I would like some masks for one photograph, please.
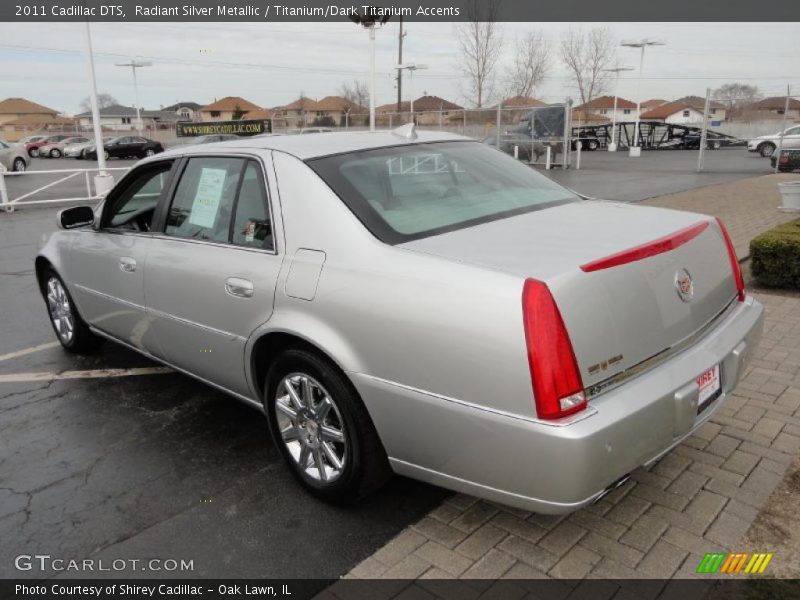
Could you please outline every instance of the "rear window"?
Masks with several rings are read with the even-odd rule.
[[[578,200],[577,196],[525,165],[499,151],[477,142],[442,142],[384,148],[331,156],[309,160],[308,164],[332,189],[373,234],[386,243],[397,244]]]

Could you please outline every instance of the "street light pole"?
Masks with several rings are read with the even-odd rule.
[[[103,150],[102,135],[97,97],[96,81],[94,65],[90,25],[88,21],[85,24],[85,42],[87,71],[89,79],[90,89],[90,101],[95,142],[95,146],[98,163],[98,175],[94,178],[96,195],[103,195],[112,188],[114,183],[113,176],[107,172],[105,157]]]
[[[612,131],[611,140],[607,146],[607,150],[614,153],[617,149],[616,138],[617,140],[616,130],[618,94],[619,77],[619,73],[623,71],[630,71],[634,69],[630,67],[617,67],[609,69],[604,69],[604,71],[615,73],[615,77],[614,100],[612,118]]]
[[[137,120],[137,130],[140,136],[142,135],[142,127],[141,110],[139,100],[137,75],[136,70],[139,68],[152,66],[152,62],[146,61],[131,60],[129,63],[116,63],[116,66],[131,67],[132,71],[134,84],[135,100]]]
[[[646,46],[664,45],[664,42],[645,38],[639,41],[635,41],[621,42],[622,47],[640,48],[640,55],[639,76],[637,80],[636,94],[637,98],[636,118],[635,123],[633,144],[629,148],[629,156],[638,158],[641,154],[641,148],[639,145],[640,112],[641,102],[640,93],[641,81],[643,74],[643,65]]]

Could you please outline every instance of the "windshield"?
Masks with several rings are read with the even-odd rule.
[[[378,149],[337,155],[309,160],[308,164],[333,190],[372,233],[386,243],[397,244],[578,200],[577,196],[525,165],[503,153],[477,142],[440,142]]]

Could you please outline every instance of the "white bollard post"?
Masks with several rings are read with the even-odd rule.
[[[14,211],[14,207],[9,202],[9,198],[5,180],[5,173],[7,170],[4,165],[0,164],[0,204],[4,205],[4,208],[6,212],[10,213]]]
[[[94,177],[95,191],[95,196],[101,197],[106,195],[114,186],[114,177],[107,173],[105,174],[99,174]]]
[[[546,170],[550,170],[551,168],[551,146],[547,144],[546,149]]]
[[[516,145],[514,145],[514,158],[518,160],[519,156],[519,147]]]
[[[576,170],[580,169],[581,160],[582,146],[583,145],[581,140],[578,140],[576,144]]]

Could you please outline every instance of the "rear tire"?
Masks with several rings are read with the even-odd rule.
[[[12,165],[12,171],[17,172],[24,172],[27,167],[26,161],[21,158],[16,158]]]
[[[39,156],[39,150],[36,148],[31,148],[28,153],[30,157],[34,158]]]
[[[290,348],[281,353],[275,360],[266,377],[264,403],[271,437],[298,481],[313,495],[325,501],[337,503],[353,503],[381,486],[392,475],[385,451],[367,411],[353,386],[336,367],[317,354],[302,348]]]
[[[61,151],[57,149],[52,149],[49,154],[50,158],[61,158]]]
[[[78,312],[72,299],[63,282],[53,269],[47,269],[44,274],[43,294],[50,318],[51,324],[58,340],[66,351],[77,354],[90,354],[96,351],[102,344],[103,340],[92,333],[87,325]]]

